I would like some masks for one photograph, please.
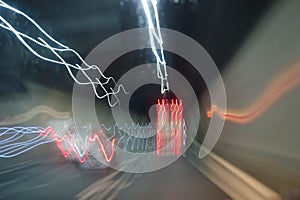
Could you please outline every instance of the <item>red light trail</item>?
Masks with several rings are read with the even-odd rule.
[[[85,153],[81,154],[80,153],[77,147],[76,149],[75,139],[75,135],[74,133],[70,133],[75,129],[72,129],[62,136],[57,135],[54,130],[50,127],[49,127],[40,133],[41,137],[42,136],[48,135],[53,138],[54,138],[57,145],[61,152],[64,156],[65,158],[69,157],[73,152],[76,157],[81,163],[85,162],[89,155],[89,151],[91,146],[93,142],[97,142],[99,149],[103,155],[103,156],[108,163],[112,160],[114,153],[114,149],[115,139],[112,140],[111,145],[111,151],[109,156],[108,153],[99,137],[99,133],[93,133],[88,139],[86,146],[85,145],[81,145],[82,148],[84,152]],[[71,135],[71,137],[68,136]],[[66,144],[68,145],[63,145]]]

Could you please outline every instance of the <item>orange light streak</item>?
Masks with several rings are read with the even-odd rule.
[[[236,123],[244,124],[249,123],[261,116],[268,108],[288,92],[296,88],[300,83],[300,61],[297,61],[286,71],[283,73],[268,86],[263,94],[251,105],[247,108],[243,109],[228,109],[226,112],[222,109],[217,107],[217,105],[212,105],[211,110],[207,111],[207,118],[211,118],[213,114],[217,114],[220,118],[221,117],[227,121],[230,121]]]

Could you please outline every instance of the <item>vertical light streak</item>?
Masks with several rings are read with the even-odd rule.
[[[156,106],[157,114],[157,143],[156,152],[158,156],[163,156],[174,155],[178,156],[182,154],[182,146],[185,142],[185,127],[184,129],[185,123],[183,117],[183,109],[182,100],[178,101],[176,98],[176,100],[172,99],[170,104],[168,100],[163,99],[158,101]],[[170,148],[163,148],[169,144]]]
[[[160,28],[160,24],[157,7],[157,1],[155,0],[151,0],[151,4],[154,11],[155,25],[152,19],[150,8],[148,2],[148,0],[142,0],[142,3],[146,18],[147,18],[147,22],[149,30],[149,35],[151,47],[153,53],[156,58],[157,66],[157,75],[160,80],[161,78],[161,93],[163,94],[167,91],[169,90],[169,85],[167,77],[168,76],[166,68],[166,62],[164,56],[163,41]],[[160,53],[158,53],[156,45],[156,43],[159,45]]]

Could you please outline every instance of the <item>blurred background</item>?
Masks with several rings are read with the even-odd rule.
[[[142,175],[119,173],[110,169],[94,170],[83,169],[73,162],[66,162],[53,145],[43,146],[28,153],[12,159],[0,159],[0,197],[8,199],[30,199],[35,198],[52,199],[57,197],[65,199],[81,198],[108,199],[259,199],[300,199],[300,117],[300,108],[296,105],[300,100],[299,86],[300,82],[300,1],[296,0],[279,1],[271,0],[159,0],[158,8],[161,27],[172,29],[186,34],[203,46],[213,59],[221,73],[225,85],[227,97],[227,115],[222,108],[218,108],[213,112],[226,120],[222,134],[211,155],[200,161],[197,156],[197,145],[203,142],[210,118],[206,113],[211,111],[210,98],[205,84],[200,75],[195,75],[193,68],[186,60],[169,52],[165,52],[167,64],[184,75],[191,84],[199,100],[201,115],[199,130],[194,144],[186,155],[167,168],[159,171]],[[98,44],[113,35],[129,29],[147,26],[142,6],[140,0],[119,0],[101,1],[63,0],[41,1],[25,0],[21,1],[11,0],[9,4],[26,13],[35,20],[51,35],[60,42],[76,50],[84,58]],[[38,105],[46,105],[60,111],[71,112],[71,96],[74,82],[65,68],[39,59],[26,49],[12,33],[0,28],[0,121],[28,111]],[[150,48],[126,54],[114,61],[105,73],[111,75],[117,79],[133,67],[154,60]],[[159,86],[147,87],[151,98],[143,99],[143,95],[137,92],[132,101],[131,111],[146,116],[140,118],[141,122],[147,122],[147,110],[160,96]],[[24,32],[28,34],[33,32],[18,16],[7,13],[0,7],[0,13],[14,22],[16,26],[25,27]],[[40,115],[23,124],[39,124],[45,127],[51,119],[48,115]]]

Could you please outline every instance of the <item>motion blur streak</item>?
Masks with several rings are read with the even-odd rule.
[[[220,108],[216,107],[218,106],[213,104],[211,110],[207,111],[207,118],[211,118],[213,114],[217,114],[219,116],[223,118],[227,121],[229,121],[242,124],[249,123],[259,117],[273,104],[285,94],[290,91],[296,88],[300,83],[300,60],[293,64],[290,68],[273,81],[270,85],[265,91],[257,100],[257,101],[247,108],[239,110],[237,109],[227,109],[227,112],[225,112]]]
[[[90,199],[115,199],[115,196],[123,189],[131,185],[135,179],[142,175],[138,174],[124,174],[118,171],[115,172],[105,177],[94,183],[76,195],[76,199],[77,198],[81,200]]]
[[[31,119],[37,115],[42,114],[47,114],[57,119],[66,119],[70,117],[70,112],[61,112],[57,111],[52,108],[45,105],[40,105],[35,107],[29,111],[16,116],[14,116],[5,120],[1,121],[0,122],[0,126],[7,126],[21,123],[27,121]]]

